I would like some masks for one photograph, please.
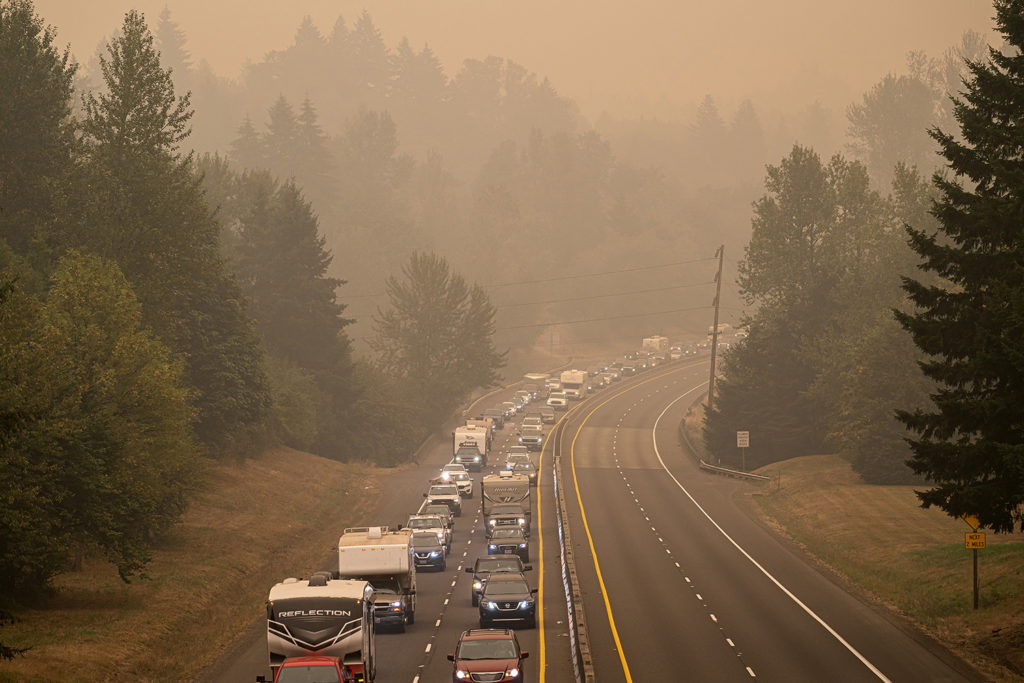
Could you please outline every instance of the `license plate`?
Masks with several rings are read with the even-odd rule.
[[[502,552],[505,554],[512,554],[516,551],[515,550],[514,548],[504,548]]]

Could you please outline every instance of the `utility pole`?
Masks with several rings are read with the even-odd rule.
[[[712,336],[709,387],[706,412],[710,413],[714,394],[715,384],[716,361],[719,317],[721,285],[722,283],[722,273],[724,257],[724,245],[720,245],[715,255],[718,257],[718,270],[715,276],[716,285],[716,293],[713,304],[714,306],[714,321]]]

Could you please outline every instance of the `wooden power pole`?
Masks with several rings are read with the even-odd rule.
[[[712,330],[711,356],[709,386],[706,411],[710,414],[714,394],[715,384],[716,362],[718,333],[720,302],[720,297],[722,281],[722,273],[724,257],[724,245],[721,245],[716,252],[718,259],[718,270],[715,276],[716,285],[716,293],[713,304],[714,306],[714,324]]]

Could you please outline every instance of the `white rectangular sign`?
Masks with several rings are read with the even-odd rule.
[[[737,447],[741,448],[745,448],[749,447],[749,431],[737,431]]]

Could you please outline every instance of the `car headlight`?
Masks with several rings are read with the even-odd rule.
[[[430,557],[436,557],[440,555],[440,551],[431,551],[430,553]]]
[[[488,524],[491,526],[495,526],[496,524],[496,520],[492,520],[489,520]]]
[[[480,457],[479,456],[475,456],[474,459],[475,462],[479,462],[480,461]]]
[[[399,601],[393,601],[391,604],[392,607],[398,608],[402,606],[402,603],[399,599]]]
[[[521,445],[523,442],[523,437],[519,437],[518,440],[518,441]]]
[[[518,545],[520,546],[518,547],[522,548],[526,548],[527,546],[526,542]]]
[[[481,590],[483,585],[481,581],[477,580],[473,582],[473,589],[476,590]]]
[[[469,679],[469,672],[461,670],[456,670],[455,677],[461,680]]]
[[[521,525],[525,524],[525,518],[519,518],[517,522]]]
[[[450,480],[451,476],[449,472],[443,472],[441,476],[445,481]]]
[[[519,674],[519,668],[513,667],[507,671],[506,676],[514,680]]]
[[[445,536],[444,532],[440,532],[436,534],[439,541],[439,542],[443,542],[445,540]]]
[[[497,548],[497,546],[493,544],[491,544],[487,547],[489,547],[489,550],[496,550]]]
[[[493,601],[484,601],[484,607],[489,610],[493,610],[497,608],[497,603]]]
[[[524,600],[519,602],[518,608],[521,609],[528,609],[531,605],[530,601]]]

